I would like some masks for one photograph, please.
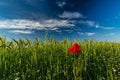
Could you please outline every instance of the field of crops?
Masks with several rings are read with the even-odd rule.
[[[90,40],[79,41],[79,40],[70,41],[67,39],[62,40],[64,41],[57,41],[54,39],[47,40],[42,41],[37,38],[33,41],[31,41],[28,39],[23,40],[21,39],[15,40],[14,38],[12,41],[8,41],[3,37],[1,38],[0,39],[0,80],[120,80],[120,43],[110,42],[98,42]],[[72,46],[73,42],[74,43],[77,42],[81,47],[81,53],[71,54],[68,52],[68,48]]]

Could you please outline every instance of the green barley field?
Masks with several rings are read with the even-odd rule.
[[[23,40],[21,39],[16,40],[14,39],[11,41],[6,41],[5,37],[0,37],[0,80],[120,80],[120,43],[110,42],[105,41],[103,42],[98,42],[91,40],[82,40],[84,41],[76,40],[70,41],[67,39],[61,40],[63,41],[58,41],[53,38],[49,40],[46,39],[42,41],[37,38],[33,41],[32,41],[28,39],[27,38]],[[74,43],[77,42],[81,47],[81,53],[79,54],[73,54],[68,53],[68,48],[72,46],[73,42]]]

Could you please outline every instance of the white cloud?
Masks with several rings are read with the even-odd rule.
[[[85,20],[78,20],[80,21],[74,20],[74,23],[82,24],[87,25],[87,26],[101,29],[110,30],[115,29],[115,27],[111,27],[103,26],[95,22],[96,21],[86,20],[85,18],[81,13],[77,12],[70,12],[64,11],[63,14],[59,15],[57,15],[61,18],[68,19],[72,19],[81,18]]]
[[[87,20],[81,20],[77,23],[82,24],[84,24],[90,26],[88,27],[93,27],[97,28],[104,29],[108,30],[115,29],[115,27],[108,27],[102,26],[98,24],[93,21]]]
[[[91,27],[95,26],[95,22],[87,20],[86,21],[82,20],[80,20],[79,23],[81,24],[85,24]]]
[[[83,35],[92,36],[96,34],[97,33],[91,32],[77,32],[79,35]]]
[[[64,11],[63,14],[59,15],[57,15],[61,18],[66,18],[70,19],[77,18],[85,18],[81,13],[77,12],[70,12]]]
[[[96,34],[97,33],[91,32],[86,32],[85,34],[88,36],[92,36]]]
[[[59,6],[57,7],[63,8],[66,4],[66,2],[64,1],[60,2],[62,1],[58,1],[55,3]]]
[[[18,34],[32,34],[34,32],[30,30],[11,30],[8,32]]]
[[[79,35],[84,35],[84,33],[82,32],[78,32]]]
[[[101,26],[100,28],[104,29],[109,30],[115,29],[115,27],[105,27]]]
[[[59,30],[55,30],[55,32],[61,33],[63,31]]]
[[[75,26],[74,21],[70,20],[62,20],[52,19],[40,21],[27,20],[21,19],[13,19],[11,20],[0,20],[0,28],[6,29],[10,28],[8,29],[35,29],[44,30],[42,29],[47,30],[55,30],[60,27],[68,27]]]
[[[114,33],[107,33],[109,34],[105,34],[105,36],[114,36],[116,34]]]
[[[48,19],[50,20],[45,20],[43,23],[44,26],[49,27],[66,27],[75,26],[74,21],[70,20],[60,20],[52,19]]]
[[[72,30],[64,30],[65,32],[72,33],[74,31]]]
[[[20,29],[28,29],[41,28],[44,26],[39,23],[39,22],[27,20],[20,20],[14,19],[12,20],[0,20],[0,28],[7,28]]]

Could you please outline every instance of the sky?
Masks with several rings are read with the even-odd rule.
[[[92,39],[98,41],[120,41],[120,0],[0,0],[0,36],[2,36],[6,35],[6,38],[9,39],[16,38],[14,39],[21,38],[26,38],[33,39],[37,37],[41,39],[44,39],[45,35],[48,34],[48,38],[54,38],[58,40],[62,40],[65,38],[67,38],[71,40],[78,39],[82,40],[85,39]]]

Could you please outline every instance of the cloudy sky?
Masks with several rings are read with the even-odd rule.
[[[21,38],[27,37],[31,39],[33,39],[36,37],[43,39],[46,33],[48,33],[48,36],[56,38],[57,40],[61,40],[65,38],[69,38],[70,40],[77,39],[83,40],[84,39],[91,39],[103,41],[105,40],[110,41],[120,41],[120,0],[0,0],[0,36],[6,35],[7,39],[16,38],[23,37]]]

